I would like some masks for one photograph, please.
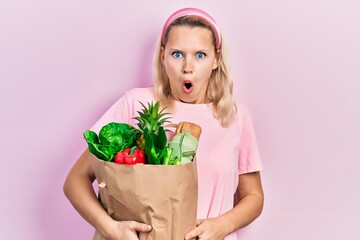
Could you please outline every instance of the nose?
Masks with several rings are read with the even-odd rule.
[[[183,72],[184,74],[188,74],[193,72],[193,64],[191,59],[189,58],[184,58],[183,68]]]

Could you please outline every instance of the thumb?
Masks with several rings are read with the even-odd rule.
[[[150,225],[142,223],[139,223],[134,221],[134,223],[133,221],[130,225],[130,229],[131,228],[136,231],[141,232],[147,232],[151,231],[152,227]]]

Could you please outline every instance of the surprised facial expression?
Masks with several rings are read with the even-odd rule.
[[[174,26],[170,31],[168,35],[168,40],[165,47],[161,49],[162,64],[164,65],[166,72],[168,76],[172,95],[175,100],[187,103],[208,103],[206,96],[206,92],[208,84],[212,71],[218,67],[218,61],[215,50],[211,31],[203,27],[178,26]]]

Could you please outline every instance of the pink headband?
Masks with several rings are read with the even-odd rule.
[[[195,8],[184,8],[175,12],[168,18],[163,27],[161,36],[162,42],[163,44],[165,41],[165,37],[166,31],[171,24],[177,19],[184,16],[197,16],[201,18],[207,22],[210,26],[212,30],[214,33],[216,41],[216,49],[219,49],[221,45],[221,36],[220,31],[214,19],[207,13],[202,10]]]

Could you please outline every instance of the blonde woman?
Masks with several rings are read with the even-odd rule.
[[[138,88],[127,91],[99,120],[91,129],[97,132],[108,122],[125,122],[135,126],[134,118],[142,107],[139,102],[147,102],[158,100],[171,111],[172,122],[186,121],[196,123],[202,127],[202,133],[197,152],[198,188],[198,208],[197,213],[198,221],[197,226],[186,235],[185,239],[195,238],[208,240],[213,239],[237,240],[235,231],[248,225],[259,216],[262,210],[264,199],[260,175],[261,165],[258,148],[250,114],[246,107],[240,103],[235,103],[232,96],[233,84],[229,74],[224,45],[220,30],[215,21],[209,14],[199,9],[191,8],[185,8],[177,11],[168,18],[164,25],[154,58],[154,86],[147,88]],[[89,160],[92,156],[86,149],[68,175],[64,185],[64,192],[77,211],[104,236],[111,240],[138,240],[137,233],[151,231],[151,226],[133,221],[115,221],[106,213],[97,199],[91,184],[95,178]],[[235,205],[234,198],[236,193],[239,200]]]

